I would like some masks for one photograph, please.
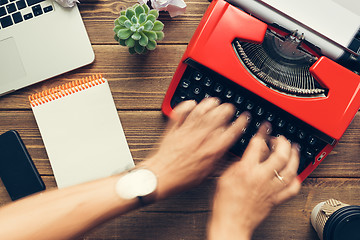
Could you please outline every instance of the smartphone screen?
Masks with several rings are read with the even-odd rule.
[[[25,196],[44,190],[45,186],[29,154],[18,133],[13,130],[9,130],[11,131],[6,132],[0,136],[0,175],[1,179],[7,190],[12,200],[16,200]]]

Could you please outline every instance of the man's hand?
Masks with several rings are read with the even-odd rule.
[[[170,118],[168,128],[161,142],[159,150],[147,160],[139,165],[145,166],[156,174],[158,178],[157,200],[165,198],[171,195],[182,191],[198,184],[213,171],[217,162],[224,154],[236,141],[239,138],[250,119],[249,113],[243,113],[235,122],[231,122],[234,115],[235,109],[233,105],[227,103],[219,105],[219,99],[213,98],[207,98],[197,105],[195,101],[187,101],[180,104],[175,108]]]
[[[251,140],[240,161],[235,163],[226,170],[218,183],[213,205],[213,214],[209,224],[209,240],[220,239],[224,240],[231,239],[250,239],[254,230],[269,214],[272,208],[297,194],[300,189],[300,181],[296,178],[299,161],[299,156],[298,145],[291,145],[284,137],[272,138],[269,135],[271,127],[270,123],[264,123],[260,128],[258,132]]]

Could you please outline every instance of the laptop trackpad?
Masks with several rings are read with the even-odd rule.
[[[25,76],[27,76],[26,75],[20,55],[17,48],[16,43],[13,37],[8,38],[3,40],[0,40],[0,52],[1,56],[0,59],[0,85],[5,85],[9,84],[9,81],[15,81],[19,80]]]

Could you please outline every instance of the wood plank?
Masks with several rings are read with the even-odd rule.
[[[28,100],[28,95],[38,92],[91,75],[98,73],[102,73],[109,81],[110,86],[116,105],[120,109],[160,109],[161,104],[169,84],[180,60],[185,50],[186,46],[167,46],[163,45],[147,55],[130,55],[125,48],[118,46],[94,46],[96,61],[92,64],[74,71],[31,86],[2,97],[0,97],[0,109],[31,109]]]
[[[136,3],[136,1],[114,1],[107,0],[103,1],[86,1],[78,5],[91,42],[93,44],[111,44],[116,45],[117,43],[114,39],[114,34],[113,30],[114,26],[114,21],[119,15],[121,10],[125,9]],[[207,8],[209,4],[209,2],[205,0],[198,0],[194,1],[186,1],[187,6],[186,13],[172,19],[167,12],[160,12],[159,20],[164,23],[164,32],[165,36],[163,40],[158,42],[160,44],[187,44],[191,38],[196,28]]]
[[[152,151],[158,147],[157,142],[165,127],[166,120],[160,111],[118,111],[131,152],[136,163],[141,161]],[[360,133],[360,115],[358,114],[338,145],[311,175],[311,177],[360,177],[360,163],[359,159],[360,153],[360,143],[359,139]],[[36,124],[35,119],[31,111],[0,111],[0,134],[10,129],[18,130],[24,141],[40,173],[44,175],[51,175],[52,173],[40,134]]]
[[[121,217],[118,217],[98,227],[86,234],[81,239],[155,239],[159,240],[164,239],[205,239],[207,219],[211,213],[211,201],[214,191],[216,183],[216,179],[209,179],[201,185],[183,193]],[[352,205],[360,205],[360,179],[346,178],[337,178],[333,179],[325,178],[307,178],[304,183],[300,193],[293,199],[276,208],[265,221],[256,231],[253,239],[317,239],[316,235],[310,224],[310,215],[313,208],[317,203],[324,201],[330,198],[334,198]],[[1,183],[0,184],[0,206],[10,202],[10,199]],[[54,182],[52,177],[43,177],[48,189],[55,187]]]

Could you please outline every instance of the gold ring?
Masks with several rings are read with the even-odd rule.
[[[278,171],[274,169],[274,172],[277,179],[279,179],[279,181],[285,185],[286,185],[285,180],[284,182],[284,177],[280,176],[278,172],[276,172]]]

